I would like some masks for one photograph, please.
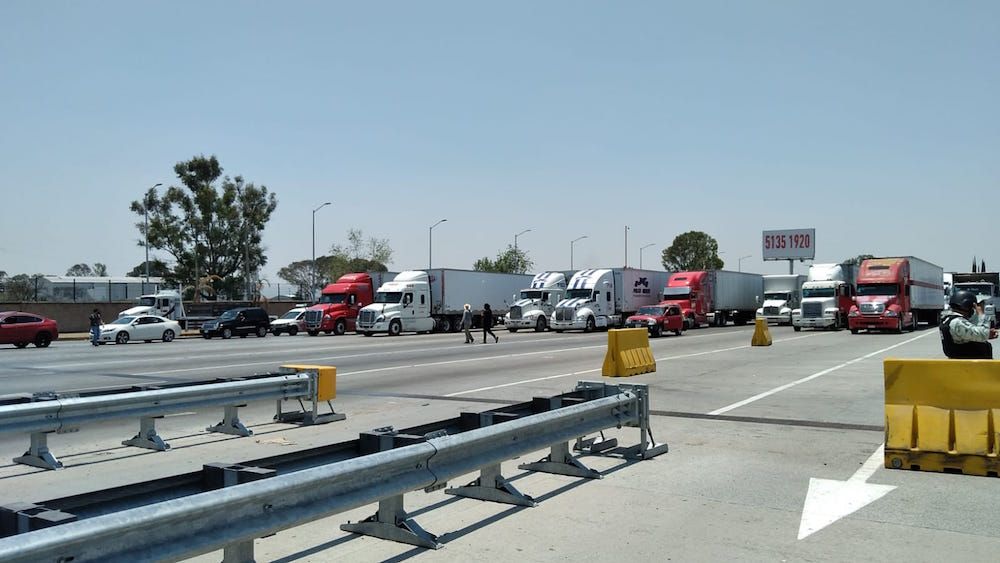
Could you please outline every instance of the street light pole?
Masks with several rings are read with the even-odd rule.
[[[428,253],[429,251],[428,267],[429,271],[432,267],[432,230],[437,226],[442,223],[447,221],[447,219],[442,219],[429,227],[429,246]]]
[[[145,258],[145,281],[148,285],[150,276],[149,267],[149,258],[148,235],[148,206],[149,200],[147,192],[143,205],[144,213],[144,236]],[[150,189],[154,189],[162,185],[162,183],[157,183]]]
[[[741,272],[741,266],[742,260],[748,258],[752,257],[752,255],[745,255],[747,256],[742,256],[738,258],[738,271]]]
[[[518,247],[517,240],[519,236],[528,232],[531,232],[532,229],[529,228],[522,231],[514,235],[514,244],[515,256],[517,255],[517,251]]]
[[[643,267],[643,251],[644,249],[655,245],[655,243],[651,243],[646,245],[645,245],[640,248],[640,259],[639,268],[642,269]]]
[[[624,234],[624,251],[625,249],[624,258],[624,267],[627,268],[628,266],[628,233],[630,229],[628,225],[625,225]]]
[[[574,243],[580,240],[588,238],[587,234],[577,238],[571,241],[571,265],[570,270],[574,270],[574,264],[573,249]]]
[[[315,300],[316,278],[317,266],[315,252],[315,218],[316,212],[326,206],[331,205],[331,202],[325,202],[312,211],[312,265],[311,272],[310,301]]]

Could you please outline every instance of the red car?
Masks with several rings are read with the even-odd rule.
[[[677,335],[681,335],[684,325],[684,319],[680,307],[676,305],[655,305],[640,308],[635,315],[628,317],[625,324],[630,328],[648,328],[651,337],[660,337],[663,331],[672,331]]]
[[[0,344],[13,344],[18,348],[24,348],[31,343],[40,348],[48,347],[50,343],[58,338],[58,327],[56,321],[35,314],[23,312],[6,311],[0,313]]]

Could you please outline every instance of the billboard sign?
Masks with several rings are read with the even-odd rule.
[[[811,260],[815,258],[815,229],[793,229],[789,230],[783,230],[763,231],[762,250],[763,260]]]

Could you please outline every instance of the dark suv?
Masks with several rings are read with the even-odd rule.
[[[209,340],[214,336],[220,336],[224,339],[229,339],[235,334],[242,338],[254,333],[257,337],[266,337],[270,327],[270,318],[264,309],[257,307],[244,307],[227,310],[217,319],[205,322],[200,329],[202,337]]]

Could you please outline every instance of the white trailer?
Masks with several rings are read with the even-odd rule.
[[[910,308],[919,313],[919,319],[929,322],[936,322],[944,306],[942,302],[944,273],[942,267],[918,258],[910,256],[904,258],[909,262],[910,272]]]
[[[801,301],[801,288],[808,276],[801,274],[763,275],[764,301],[762,307],[757,310],[756,318],[765,320],[770,324],[792,324],[792,310],[797,309]]]
[[[753,319],[757,309],[760,305],[764,293],[763,284],[763,276],[759,274],[720,270],[714,271],[713,296],[713,305],[717,315],[721,314],[722,318],[715,323],[723,326],[731,319],[736,324],[743,324]]]
[[[550,325],[557,333],[566,330],[578,330],[591,331],[596,329],[622,326],[626,318],[634,313],[641,307],[658,303],[664,286],[669,278],[669,272],[626,268],[582,270],[574,274],[567,287],[566,298],[560,301],[552,315]]]

